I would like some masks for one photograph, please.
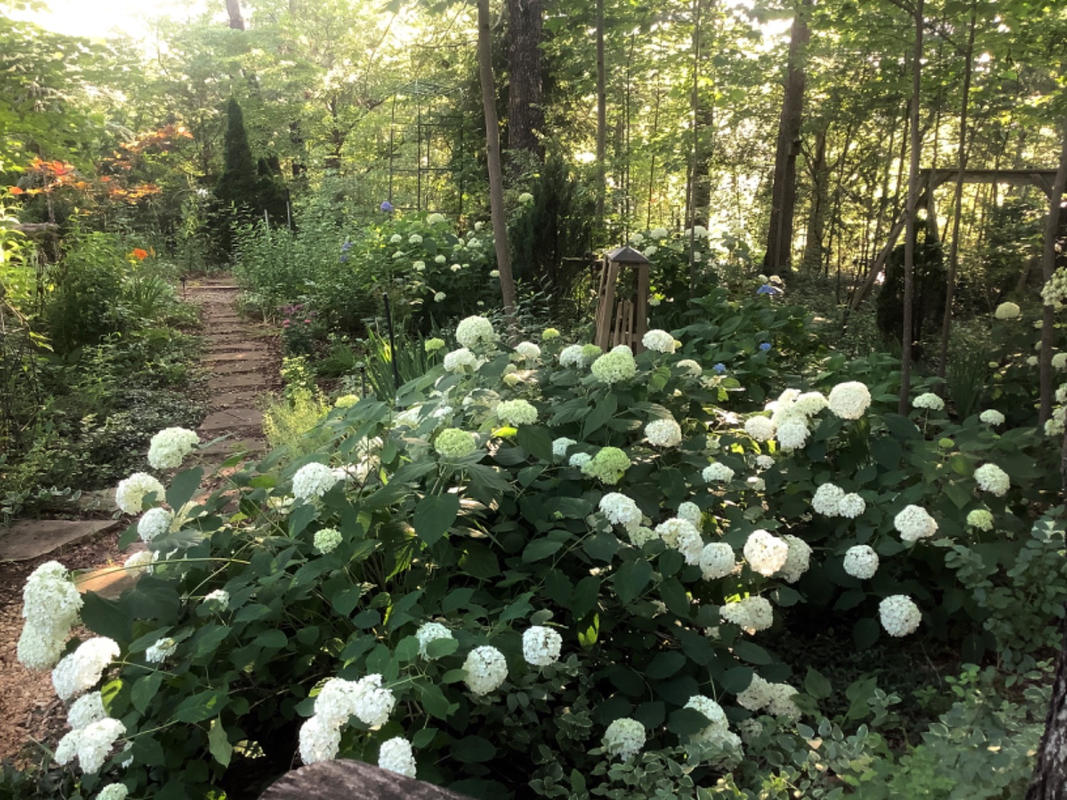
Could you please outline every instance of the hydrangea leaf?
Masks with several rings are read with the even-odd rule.
[[[175,476],[166,492],[166,501],[171,508],[176,510],[181,508],[188,502],[199,487],[203,474],[203,468],[197,467],[182,472]]]
[[[427,495],[419,501],[414,510],[413,523],[416,533],[428,546],[432,546],[438,542],[455,521],[458,515],[460,504],[458,495],[452,494]]]
[[[216,761],[224,767],[228,767],[232,755],[233,747],[229,742],[226,731],[221,722],[221,717],[213,720],[208,735],[209,751]]]
[[[523,562],[530,563],[546,558],[554,554],[563,546],[563,542],[554,540],[547,538],[541,538],[532,541],[524,548],[522,556]]]

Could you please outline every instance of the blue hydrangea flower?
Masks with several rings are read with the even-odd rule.
[[[768,342],[762,342],[759,346],[760,351],[765,352],[770,350],[772,345]]]
[[[714,364],[712,368],[714,372],[721,374],[726,372],[726,366],[721,362],[717,362],[719,363]]]
[[[387,213],[394,211],[394,206],[387,200],[380,203],[380,210]]]
[[[341,247],[341,252],[346,252],[354,246],[350,240],[346,239]]]
[[[769,284],[764,284],[757,289],[757,295],[769,295],[773,297],[782,294],[781,290]]]

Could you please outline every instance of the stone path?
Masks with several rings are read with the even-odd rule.
[[[49,674],[28,671],[16,660],[16,644],[21,631],[21,589],[27,575],[44,561],[55,558],[72,570],[96,567],[80,576],[78,589],[116,598],[130,583],[124,572],[115,570],[135,548],[119,552],[116,542],[125,522],[99,519],[76,521],[27,521],[0,532],[0,759],[15,758],[30,740],[53,742],[65,729],[65,710],[52,689]],[[269,393],[280,389],[278,341],[274,330],[241,318],[236,309],[237,287],[228,276],[188,282],[187,298],[201,307],[204,354],[201,361],[208,374],[207,415],[197,430],[204,442],[227,437],[199,452],[207,474],[233,452],[262,453],[266,447],[261,428],[262,416],[259,407]],[[100,510],[108,515],[114,510],[113,491],[108,492]]]

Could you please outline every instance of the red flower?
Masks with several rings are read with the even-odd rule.
[[[143,249],[139,248],[134,248],[129,255],[130,256],[137,259],[138,261],[142,261],[149,256],[147,251]]]

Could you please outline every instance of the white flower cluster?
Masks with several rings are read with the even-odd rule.
[[[699,564],[703,578],[707,580],[712,580],[725,577],[733,572],[737,566],[734,552],[731,546],[724,542],[714,542],[704,546],[700,559]]]
[[[851,576],[861,579],[868,579],[874,576],[879,566],[879,558],[875,550],[867,545],[856,545],[849,548],[844,555],[843,562],[844,571]]]
[[[1041,294],[1044,304],[1052,307],[1057,311],[1062,309],[1067,303],[1067,268],[1061,267],[1053,272],[1052,276],[1046,282],[1041,291]]]
[[[341,732],[351,716],[355,716],[368,727],[374,729],[384,725],[397,702],[391,690],[382,687],[382,675],[372,673],[356,682],[334,677],[326,681],[315,700],[314,713],[301,727],[299,737],[301,758],[306,765],[335,757],[340,743]]]
[[[900,534],[903,541],[911,543],[934,535],[938,528],[937,523],[924,508],[916,505],[908,505],[894,517],[894,527]]]
[[[658,447],[674,447],[682,442],[682,433],[679,424],[672,418],[661,418],[649,422],[645,427],[645,435],[651,444]]]
[[[64,736],[57,745],[54,758],[61,765],[65,765],[76,757],[83,772],[91,774],[99,772],[106,758],[114,747],[116,741],[125,734],[126,729],[123,723],[116,719],[105,717],[89,723],[83,727],[73,729]]]
[[[629,760],[640,752],[644,745],[646,740],[645,728],[638,720],[623,717],[615,720],[609,724],[602,739],[602,743],[605,750],[610,756],[616,756],[623,761]]]
[[[1021,313],[1020,307],[1014,302],[1007,301],[999,304],[995,310],[994,317],[998,320],[1006,320],[1015,319],[1019,317]]]
[[[194,431],[179,427],[169,427],[158,432],[151,439],[147,458],[150,465],[155,469],[171,469],[179,467],[184,459],[200,442],[200,438]]]
[[[980,421],[987,424],[995,426],[1005,423],[1005,415],[996,409],[988,409],[980,413],[979,417]]]
[[[82,604],[82,597],[68,576],[66,568],[58,561],[49,561],[36,568],[27,579],[23,591],[23,616],[25,621],[17,646],[17,659],[26,667],[37,670],[49,669],[56,664],[69,636],[71,627],[77,623]]]
[[[206,595],[203,599],[202,603],[216,606],[218,610],[225,610],[229,607],[230,597],[229,592],[224,589],[216,589]]]
[[[516,354],[526,361],[537,361],[541,355],[541,350],[539,346],[529,341],[524,341],[516,345],[514,349]]]
[[[583,354],[581,345],[573,344],[563,348],[558,356],[561,366],[566,367],[581,367]]]
[[[311,462],[299,468],[294,475],[292,481],[292,488],[294,497],[305,500],[322,496],[338,482],[338,478],[328,466],[317,462]]]
[[[886,597],[879,603],[879,615],[882,626],[890,636],[901,637],[911,634],[917,629],[921,621],[921,611],[908,595],[899,594]]]
[[[332,552],[342,541],[342,536],[339,530],[335,528],[323,528],[315,533],[313,539],[313,546],[321,553],[326,554]]]
[[[690,501],[685,501],[679,505],[677,516],[688,521],[692,524],[699,530],[702,524],[703,514],[699,507],[694,503]]]
[[[772,456],[766,455],[758,455],[755,460],[756,467],[761,470],[772,468],[775,462]]]
[[[486,318],[481,316],[470,316],[459,322],[456,329],[456,340],[463,348],[476,349],[481,346],[488,346],[494,344],[498,339],[490,321]]]
[[[523,655],[526,662],[534,666],[547,666],[558,661],[561,652],[562,638],[559,633],[545,626],[532,626],[524,632],[522,637]]]
[[[757,415],[748,418],[744,424],[744,431],[751,437],[757,441],[768,441],[774,437],[776,432],[776,426],[769,417],[761,415]]]
[[[443,366],[446,371],[454,373],[462,371],[468,367],[473,371],[477,370],[483,362],[477,357],[467,347],[462,347],[445,354],[443,361]]]
[[[752,532],[747,539],[743,549],[744,556],[750,567],[761,575],[768,576],[772,575],[784,567],[788,558],[789,546],[786,541],[771,534],[765,530],[759,529]]]
[[[717,481],[728,482],[733,479],[735,473],[733,469],[720,462],[714,462],[702,470],[702,477],[704,481],[709,483]]]
[[[793,721],[798,720],[801,716],[801,711],[792,698],[798,693],[795,688],[784,683],[771,683],[754,673],[748,688],[736,696],[739,705],[754,712],[765,708],[772,715]]]
[[[986,531],[992,530],[994,526],[994,518],[992,513],[986,509],[978,508],[969,512],[966,518],[966,524],[979,530]]]
[[[161,663],[173,654],[177,648],[177,644],[173,638],[168,637],[159,639],[145,650],[145,660],[151,663]]]
[[[682,553],[687,564],[694,565],[699,563],[703,547],[703,543],[699,530],[689,521],[678,517],[674,517],[663,522],[656,526],[655,532],[663,541],[665,545]]]
[[[866,509],[866,504],[863,498],[855,493],[845,493],[844,490],[832,483],[828,482],[818,487],[812,499],[812,509],[817,513],[830,517],[842,517],[853,519],[863,514]]]
[[[530,403],[523,399],[500,401],[495,408],[495,413],[500,420],[512,426],[527,425],[535,423],[538,418],[537,409]]]
[[[980,488],[998,497],[1003,496],[1008,490],[1010,486],[1010,480],[1008,474],[996,464],[989,463],[980,466],[975,470],[974,477]]]
[[[781,447],[787,450],[797,449],[804,446],[810,433],[809,422],[811,417],[823,410],[827,404],[825,397],[817,392],[800,393],[797,389],[785,389],[776,400],[767,404],[766,409],[772,412],[768,423],[750,420],[751,424],[746,423],[746,431],[754,438],[763,441],[776,436]]]
[[[787,543],[788,551],[785,563],[780,570],[781,577],[788,583],[795,583],[809,568],[812,549],[805,541],[791,534],[786,534],[783,538]]]
[[[871,404],[870,392],[866,385],[858,381],[852,381],[836,385],[831,391],[828,397],[828,406],[831,412],[840,418],[851,420],[860,418]]]
[[[142,541],[149,543],[168,532],[175,516],[170,510],[160,507],[155,507],[146,511],[138,522],[137,529],[138,534]]]
[[[419,645],[419,655],[424,658],[427,657],[427,646],[433,641],[440,639],[450,639],[454,638],[449,628],[440,623],[434,622],[425,622],[417,630],[415,635]]]
[[[674,353],[676,344],[673,336],[666,331],[659,329],[653,329],[646,332],[642,338],[642,344],[646,349],[663,353]]]
[[[331,725],[323,718],[316,714],[306,720],[299,730],[299,750],[302,762],[306,765],[333,759],[337,754],[340,745],[341,725]]]
[[[703,695],[694,695],[685,703],[685,708],[691,708],[697,711],[707,718],[709,724],[704,728],[691,736],[689,740],[691,745],[699,747],[719,747],[723,749],[733,750],[741,748],[741,742],[739,736],[728,730],[729,722],[721,706],[714,700]]]
[[[750,596],[739,600],[726,603],[720,607],[720,616],[723,621],[734,624],[751,633],[767,629],[773,624],[773,609],[770,602],[765,598],[758,596]]]
[[[107,715],[103,705],[102,695],[100,691],[96,691],[84,695],[71,704],[67,716],[67,722],[73,730],[83,728],[94,722],[104,719]]]
[[[61,659],[52,671],[53,686],[61,700],[67,701],[79,696],[98,683],[106,667],[121,654],[120,646],[113,640],[106,637],[93,637],[80,644],[74,652]]]
[[[472,693],[476,695],[485,695],[499,688],[507,677],[508,671],[506,659],[500,651],[494,647],[486,645],[476,648],[469,653],[464,662],[463,669],[466,673],[465,682]]]
[[[619,345],[607,353],[598,357],[592,364],[591,370],[594,377],[601,383],[612,384],[633,378],[636,374],[636,365],[632,352],[627,345]]]
[[[930,392],[926,392],[916,397],[913,401],[912,405],[916,408],[934,411],[940,411],[944,409],[944,401],[937,395]]]
[[[145,572],[151,574],[153,570],[153,564],[158,557],[159,553],[149,550],[140,550],[131,554],[125,561],[123,565],[129,575],[135,576]]]
[[[622,493],[612,492],[604,495],[599,502],[599,509],[613,525],[621,525],[627,530],[640,525],[642,514],[635,501]]]
[[[128,789],[124,784],[118,783],[112,783],[103,787],[97,795],[95,800],[125,800],[128,794]]]
[[[378,766],[382,769],[391,771],[410,778],[416,778],[416,766],[410,742],[402,737],[395,737],[388,740],[381,745],[379,752]]]
[[[682,359],[677,362],[676,366],[683,371],[686,376],[696,378],[700,377],[704,371],[701,366],[697,361],[690,359]]]
[[[568,448],[578,443],[576,441],[567,437],[559,437],[552,441],[552,450],[555,457],[561,458],[566,455]]]
[[[154,477],[146,473],[136,472],[120,482],[116,490],[116,504],[126,514],[137,514],[141,513],[145,497],[150,494],[154,494],[156,502],[161,502],[165,496],[165,490],[161,483]]]

